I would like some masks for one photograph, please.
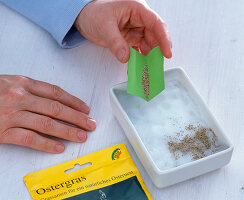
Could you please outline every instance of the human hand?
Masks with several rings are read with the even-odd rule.
[[[96,127],[96,122],[87,115],[89,112],[89,107],[81,100],[69,94],[57,86],[46,83],[21,76],[0,75],[0,143],[5,143],[26,146],[35,149],[52,153],[59,153],[63,152],[65,147],[62,143],[50,138],[44,137],[44,134],[72,141],[77,142],[84,142],[87,137],[86,131],[93,131]],[[57,120],[66,122],[76,126],[77,127],[72,127],[59,122]],[[37,132],[42,133],[42,135],[38,134]]]
[[[133,47],[145,55],[147,55],[151,49],[159,45],[163,54],[163,55],[168,58],[172,57],[172,43],[165,23],[159,16],[148,7],[145,1],[133,0],[94,0],[94,1],[85,6],[75,21],[75,25],[82,35],[96,44],[108,47],[118,60],[124,63],[128,61],[130,54],[129,46]]]

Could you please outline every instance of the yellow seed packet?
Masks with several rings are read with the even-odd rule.
[[[31,195],[34,200],[58,200],[62,199],[75,200],[153,200],[149,192],[146,187],[140,174],[128,152],[126,146],[122,143],[93,153],[46,169],[32,173],[24,177],[25,183]],[[83,165],[88,163],[91,165],[67,174],[67,170],[74,168],[75,165]]]

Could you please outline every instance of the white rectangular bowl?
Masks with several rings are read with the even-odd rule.
[[[184,164],[177,167],[166,170],[160,170],[152,159],[150,155],[142,141],[137,131],[116,96],[116,90],[124,90],[126,93],[126,83],[122,83],[115,86],[111,88],[110,93],[110,99],[112,107],[114,114],[122,127],[129,141],[133,147],[136,153],[150,177],[152,181],[157,187],[161,188],[166,187],[191,178],[195,177],[219,168],[229,163],[232,155],[233,150],[233,146],[229,140],[221,127],[193,85],[189,78],[184,71],[180,68],[173,68],[175,69],[165,70],[165,82],[172,80],[178,80],[185,88],[188,92],[190,96],[196,104],[199,110],[201,115],[206,122],[208,126],[212,128],[218,137],[219,141],[223,144],[227,146],[227,149],[216,153],[201,159]]]

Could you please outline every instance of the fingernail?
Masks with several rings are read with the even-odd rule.
[[[89,105],[84,104],[81,106],[82,109],[85,113],[89,113],[90,109],[88,106]]]
[[[65,148],[64,149],[64,145],[58,144],[56,146],[56,151],[59,152],[63,152]]]
[[[82,141],[85,139],[85,135],[84,132],[80,131],[77,133],[77,137]]]
[[[118,51],[118,55],[117,55],[119,60],[121,61],[121,59],[122,61],[125,55],[125,50],[126,49],[122,48]]]
[[[90,118],[88,118],[87,122],[87,126],[91,128],[92,129],[94,129],[96,126],[96,121]]]

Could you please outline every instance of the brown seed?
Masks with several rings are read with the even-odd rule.
[[[142,86],[146,99],[147,101],[149,97],[149,76],[148,67],[149,66],[145,65],[142,75]]]

